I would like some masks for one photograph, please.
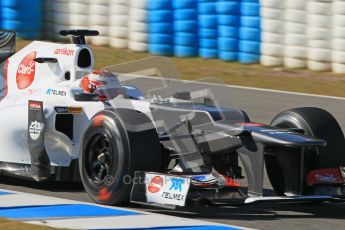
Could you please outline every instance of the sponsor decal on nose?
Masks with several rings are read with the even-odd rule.
[[[180,178],[171,178],[171,181],[172,183],[169,189],[170,190],[180,191],[181,193],[182,189],[182,185],[185,181],[184,179]]]
[[[30,86],[32,83],[34,79],[35,75],[35,63],[34,59],[36,58],[36,52],[32,52],[23,58],[23,59],[20,63],[17,69],[16,76],[16,82],[19,89],[24,89]]]
[[[151,181],[149,185],[148,186],[148,191],[152,193],[156,193],[160,191],[163,186],[163,181],[162,177],[158,176],[155,176]]]
[[[307,176],[306,180],[308,185],[311,186],[318,184],[344,184],[345,182],[344,173],[344,169],[341,167],[335,167],[337,168],[318,169],[310,171]]]

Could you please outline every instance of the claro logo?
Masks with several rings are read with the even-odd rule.
[[[32,52],[25,56],[19,65],[17,70],[16,77],[16,82],[19,89],[24,89],[28,87],[32,84],[33,81],[35,76],[35,63],[34,59],[36,58],[36,52]]]

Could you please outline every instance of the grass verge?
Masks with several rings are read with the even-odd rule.
[[[23,223],[15,221],[11,221],[6,219],[1,219],[0,217],[0,229],[13,230],[51,230],[55,228],[51,228],[43,226],[28,224]]]

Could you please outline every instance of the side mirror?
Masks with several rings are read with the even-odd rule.
[[[143,94],[140,90],[140,89],[135,86],[131,85],[123,85],[122,88],[122,92],[125,98],[129,99],[138,100],[143,100],[145,99]]]

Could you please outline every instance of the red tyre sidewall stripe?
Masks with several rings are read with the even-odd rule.
[[[98,127],[103,125],[105,117],[103,114],[99,114],[95,116],[92,121],[92,124],[94,127]]]

